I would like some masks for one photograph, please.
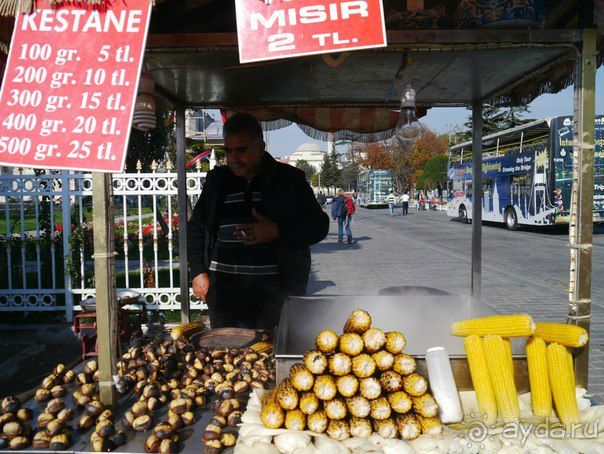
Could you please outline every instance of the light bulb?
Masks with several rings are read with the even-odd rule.
[[[395,131],[397,139],[403,144],[417,140],[421,131],[421,126],[416,116],[416,105],[415,103],[416,91],[408,84],[403,91],[401,98],[401,109],[399,119],[397,123]]]

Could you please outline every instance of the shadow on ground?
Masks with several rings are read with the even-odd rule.
[[[342,244],[338,243],[338,237],[337,233],[331,233],[320,243],[312,246],[311,250],[312,254],[317,254],[339,252],[343,250],[358,250],[362,249],[362,243],[372,239],[372,237],[364,236],[353,238],[352,244],[348,244],[346,241]]]

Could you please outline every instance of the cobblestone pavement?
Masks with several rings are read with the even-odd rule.
[[[415,285],[434,287],[456,294],[469,294],[471,279],[471,227],[449,218],[442,212],[419,212],[414,210],[407,216],[389,216],[387,210],[358,209],[351,226],[355,239],[352,245],[337,244],[337,224],[332,221],[329,236],[321,243],[313,247],[313,262],[309,293],[351,295],[376,295],[380,289],[392,286]],[[510,313],[527,312],[539,320],[564,321],[567,313],[569,261],[568,232],[561,228],[547,230],[532,228],[511,232],[498,224],[483,224],[483,261],[482,288],[483,300],[500,311]],[[600,227],[594,236],[593,265],[593,282],[589,389],[600,402],[604,401],[604,231]]]

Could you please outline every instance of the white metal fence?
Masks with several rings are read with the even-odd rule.
[[[26,173],[21,169],[13,173],[0,173],[0,311],[64,311],[68,320],[72,319],[73,309],[81,299],[95,295],[94,282],[92,220],[92,191],[91,174],[62,171],[40,175]],[[150,308],[180,309],[178,249],[178,213],[177,198],[178,180],[172,164],[168,162],[161,172],[154,163],[150,173],[141,173],[139,164],[137,173],[113,174],[113,185],[115,220],[116,272],[118,290],[133,290],[141,293]],[[206,174],[198,166],[195,171],[187,173],[186,185],[191,207],[198,201]],[[202,308],[203,304],[192,297],[191,308]]]

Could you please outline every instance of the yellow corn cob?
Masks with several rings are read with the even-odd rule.
[[[549,343],[557,343],[569,347],[581,347],[587,344],[589,336],[585,329],[575,325],[556,323],[536,323],[536,328],[534,336],[542,338],[545,341]]]
[[[300,409],[291,410],[286,412],[285,423],[285,428],[289,430],[296,430],[301,431],[305,430],[306,426],[306,416]]]
[[[483,339],[484,350],[489,374],[495,395],[499,416],[506,422],[518,421],[519,415],[519,406],[518,397],[514,381],[513,368],[511,367],[512,361],[510,357],[510,351],[501,337],[497,335],[487,335]]]
[[[264,341],[260,341],[250,346],[250,348],[258,353],[271,353],[273,349],[273,345],[271,343]]]
[[[398,431],[401,438],[409,441],[417,438],[421,433],[422,428],[420,423],[414,414],[408,413],[409,414],[401,415],[394,418],[396,422]]]
[[[314,377],[312,373],[306,369],[304,365],[300,363],[295,363],[290,369],[290,375],[291,382],[295,389],[299,391],[307,391],[313,388],[314,382]]]
[[[523,314],[500,316],[493,316],[473,319],[456,322],[452,325],[452,335],[465,337],[471,335],[485,336],[488,335],[496,335],[507,338],[512,337],[527,337],[532,335],[535,329],[535,323],[529,315]]]
[[[271,429],[277,429],[281,427],[285,420],[285,413],[279,404],[277,398],[277,390],[273,389],[266,394],[261,411],[261,419],[264,426]]]
[[[533,336],[526,342],[526,352],[530,386],[533,415],[546,417],[551,416],[552,410],[552,396],[549,382],[546,355],[546,346],[544,340],[541,338]]]
[[[290,379],[286,378],[277,388],[277,399],[281,407],[285,410],[292,410],[297,408],[299,400],[299,396],[297,391],[293,386]]]
[[[173,339],[177,339],[184,335],[189,335],[195,332],[203,330],[205,326],[202,322],[192,322],[190,323],[185,323],[177,326],[171,329],[170,334]]]
[[[413,407],[415,413],[424,417],[428,418],[436,416],[438,412],[438,405],[436,401],[433,396],[427,393],[419,397],[412,397]]]
[[[431,435],[440,435],[443,431],[443,427],[441,422],[438,417],[431,417],[427,418],[420,415],[416,415],[417,419],[420,423],[422,434]]]
[[[312,414],[307,416],[307,425],[310,431],[317,433],[324,433],[327,429],[329,423],[329,419],[323,410],[319,410]]]
[[[564,425],[570,425],[579,421],[579,414],[575,391],[575,379],[573,365],[572,356],[568,349],[564,346],[556,343],[551,343],[547,348],[546,353],[550,384],[558,417]]]
[[[478,336],[472,335],[464,338],[464,345],[466,352],[472,380],[479,410],[481,416],[488,425],[494,423],[497,417],[497,408],[496,401],[490,378],[482,339]]]

